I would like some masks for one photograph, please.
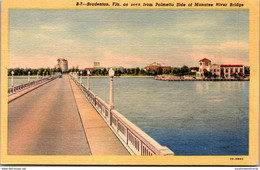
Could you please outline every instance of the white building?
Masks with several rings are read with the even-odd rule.
[[[204,74],[206,72],[210,72],[211,64],[211,60],[210,60],[206,58],[202,59],[199,61],[199,69],[197,73],[196,72],[196,77],[200,78],[204,78],[205,77]]]
[[[68,71],[68,61],[67,60],[63,58],[61,58],[57,59],[57,61],[58,63],[55,68],[59,68],[63,71],[62,72]]]
[[[244,66],[242,65],[222,65],[220,66],[221,68],[221,77],[224,78],[232,78],[243,77],[244,75]]]
[[[196,77],[199,78],[204,78],[208,77],[215,78],[224,78],[228,79],[237,78],[242,78],[244,75],[244,66],[242,65],[225,65],[211,64],[211,62],[209,59],[205,58],[199,61],[199,69],[196,73]]]

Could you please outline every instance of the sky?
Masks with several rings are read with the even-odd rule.
[[[198,61],[203,58],[207,58],[216,64],[240,64],[249,65],[249,10],[110,10],[31,10],[11,9],[9,12],[9,42],[10,68],[18,67],[23,68],[55,67],[58,58],[66,58],[69,64],[69,68],[78,66],[80,68],[93,67],[93,61],[98,61],[102,67],[122,66],[127,68],[132,67],[144,67],[149,64],[155,62],[168,66],[179,67],[186,65],[191,67],[198,66]]]

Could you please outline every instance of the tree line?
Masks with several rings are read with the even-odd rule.
[[[191,72],[191,68],[187,67],[189,66],[184,65],[183,67],[172,67],[171,69],[163,70],[162,67],[160,67],[156,70],[146,70],[142,68],[137,67],[135,68],[115,68],[115,76],[128,76],[126,75],[133,76],[153,76],[165,74],[168,75],[175,75],[179,76],[188,75],[195,75],[195,73]],[[91,70],[90,73],[91,76],[108,76],[109,68],[102,68],[104,69],[99,69]],[[82,71],[82,75],[85,76],[87,75],[87,70],[82,70],[81,70],[76,67],[75,69],[74,67],[68,71],[71,72],[78,72],[80,73]]]
[[[29,71],[30,73],[30,75],[37,75],[38,72],[38,75],[42,75],[44,71],[44,75],[46,75],[47,71],[49,75],[53,72],[61,72],[61,69],[59,68],[41,68],[37,69],[25,68],[14,68],[12,69],[8,69],[8,76],[11,76],[12,75],[12,71],[14,71],[14,76],[24,76],[28,75]]]
[[[156,70],[146,70],[142,68],[137,67],[135,68],[115,68],[115,76],[150,76],[163,75],[161,74],[168,75],[182,76],[187,75],[193,75],[197,74],[195,72],[191,72],[191,68],[185,65],[181,67],[173,67],[169,69],[167,69],[163,71],[162,67],[160,67]],[[24,68],[15,68],[13,69],[8,69],[8,76],[12,76],[11,72],[14,71],[14,75],[17,76],[24,76],[28,75],[29,70],[30,71],[30,75],[37,75],[37,73],[40,75],[45,74],[45,76],[47,71],[49,75],[53,72],[59,72],[63,71],[59,68],[42,68],[38,69]],[[104,69],[100,69],[90,70],[90,75],[93,76],[108,76],[109,68],[102,68]],[[87,75],[87,70],[82,70],[78,68],[79,67],[73,67],[66,72],[78,72],[80,73],[82,71],[82,75],[85,76]],[[245,67],[245,75],[249,75],[250,73],[250,67]]]

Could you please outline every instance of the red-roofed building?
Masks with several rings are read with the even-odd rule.
[[[230,65],[221,65],[221,72],[222,78],[234,78],[243,77],[244,75],[244,66],[242,65],[234,65],[228,64]]]
[[[224,78],[229,79],[236,78],[240,78],[244,76],[244,67],[243,65],[221,64],[222,65],[215,64],[211,64],[211,60],[207,59],[208,58],[204,58],[199,61],[199,69],[196,73],[196,77],[201,78],[206,78],[206,76],[213,78]]]
[[[210,72],[211,62],[212,61],[206,58],[204,58],[200,60],[199,63],[199,69],[197,73],[196,71],[196,77],[201,78],[205,78],[205,74],[203,73],[208,72]]]
[[[58,64],[54,67],[56,68],[60,68],[62,71],[63,72],[68,71],[68,61],[67,60],[63,58],[58,58],[60,59],[57,59]]]
[[[206,58],[204,58],[199,61],[202,62],[200,61],[204,62],[210,62],[212,61]]]
[[[85,70],[94,70],[94,68],[85,68]]]

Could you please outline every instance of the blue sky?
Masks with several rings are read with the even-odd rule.
[[[247,10],[181,10],[15,10],[13,9],[9,11],[10,41],[10,67],[29,67],[33,68],[46,67],[53,67],[56,63],[57,58],[61,57],[69,60],[69,67],[76,66],[80,68],[91,67],[94,61],[100,61],[102,66],[107,67],[112,66],[135,67],[143,67],[150,63],[154,62],[177,67],[185,65],[192,66],[197,66],[197,61],[205,57],[211,59],[213,63],[222,64],[249,64],[249,11]]]

